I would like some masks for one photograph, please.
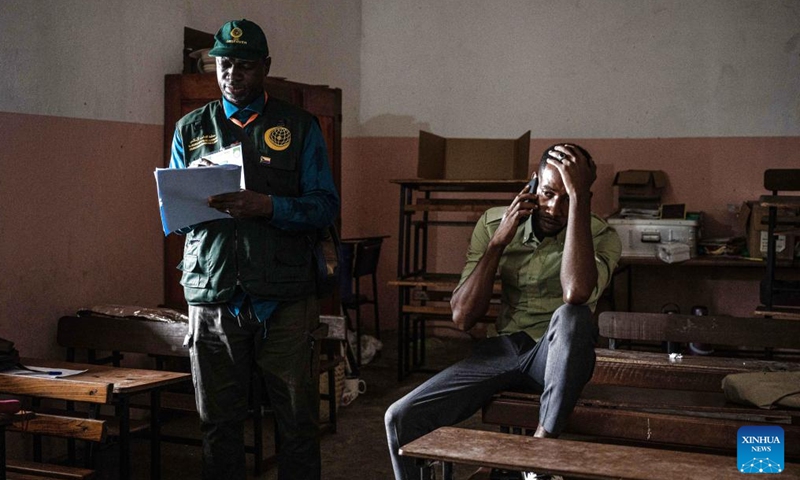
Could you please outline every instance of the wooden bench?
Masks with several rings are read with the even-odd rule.
[[[741,479],[742,475],[737,469],[736,457],[618,445],[602,444],[559,439],[544,439],[527,436],[450,427],[442,427],[400,448],[400,455],[420,459],[421,478],[430,478],[431,461],[442,462],[443,480],[453,480],[453,463],[518,471],[533,471],[544,474],[562,475],[568,478],[636,480],[689,479],[717,480]],[[800,465],[787,464],[779,479],[800,479]]]
[[[584,435],[610,442],[684,449],[704,448],[717,453],[735,454],[736,431],[743,425],[778,424],[784,428],[786,439],[786,459],[800,460],[800,410],[782,409],[765,410],[728,402],[721,388],[722,379],[728,374],[778,370],[799,371],[800,363],[738,357],[690,356],[672,359],[665,353],[622,350],[597,349],[597,361],[593,377],[585,388],[566,426],[565,433]],[[601,335],[619,339],[662,341],[744,344],[762,349],[766,347],[797,348],[800,344],[800,323],[775,319],[745,319],[730,317],[702,317],[606,312],[600,316]],[[500,392],[483,408],[483,422],[499,426],[506,431],[534,430],[538,424],[539,396],[534,393]],[[774,328],[775,336],[763,333]],[[766,320],[769,325],[758,325]]]
[[[52,415],[36,412],[30,419],[10,424],[6,427],[6,431],[47,436],[98,443],[104,442],[107,435],[107,426],[105,421],[96,419],[80,418],[70,416]],[[76,467],[18,460],[6,460],[6,479],[57,479],[74,480],[94,478],[94,470]]]
[[[58,465],[44,464],[36,462],[20,461],[8,461],[6,471],[6,478],[9,480],[42,480],[49,479],[72,480],[90,480],[95,478],[95,471],[90,469]]]

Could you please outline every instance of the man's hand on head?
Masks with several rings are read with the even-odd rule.
[[[271,218],[273,214],[273,205],[271,196],[250,190],[239,190],[241,191],[227,193],[213,196],[208,198],[208,205],[235,218],[262,217]]]
[[[597,177],[596,172],[596,166],[592,159],[586,157],[580,150],[569,144],[558,145],[548,152],[549,155],[548,164],[559,170],[566,190],[572,199],[582,196],[590,196],[591,192],[591,187]]]

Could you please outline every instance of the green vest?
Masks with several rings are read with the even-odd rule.
[[[313,294],[316,289],[312,249],[316,238],[316,231],[288,231],[273,227],[266,218],[231,219],[201,223],[186,235],[183,260],[178,267],[183,272],[181,280],[187,302],[191,304],[225,303],[231,298],[238,284],[248,293],[260,299],[278,301],[301,299]],[[311,114],[270,96],[263,113],[245,129],[235,126],[226,117],[220,101],[214,101],[186,115],[175,125],[184,142],[185,165],[239,141],[242,145],[246,188],[264,194],[295,197],[300,195],[301,155],[306,135],[315,119]],[[287,130],[290,135],[287,146]]]

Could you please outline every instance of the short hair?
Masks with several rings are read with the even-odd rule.
[[[569,146],[574,148],[580,152],[581,154],[585,156],[587,160],[592,160],[592,158],[588,151],[579,145],[574,143],[569,143],[563,142],[554,144],[545,149],[540,159],[539,166],[537,172],[540,177],[547,165],[547,160],[552,157],[549,156],[549,152],[557,146]]]

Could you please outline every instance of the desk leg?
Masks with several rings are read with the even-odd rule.
[[[442,466],[442,476],[443,480],[453,480],[453,463],[451,462],[443,461]]]
[[[6,452],[5,429],[6,431],[5,425],[0,425],[0,480],[6,480]]]
[[[128,396],[123,396],[119,402],[120,427],[119,438],[119,476],[120,480],[130,480],[130,402]]]
[[[160,442],[160,389],[154,389],[151,393],[151,415],[150,424],[151,434],[150,438],[151,456],[151,479],[155,480],[159,480],[161,471],[160,465],[161,461]]]

